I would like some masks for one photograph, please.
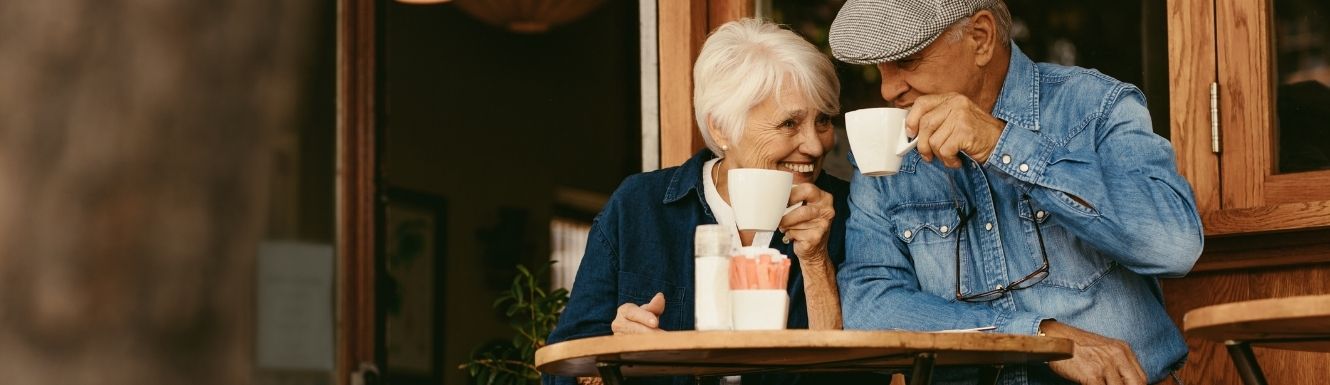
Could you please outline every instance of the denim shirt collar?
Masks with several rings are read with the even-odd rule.
[[[1032,131],[1039,131],[1039,75],[1038,67],[1012,42],[1011,47],[1011,58],[1003,85],[992,113],[994,117],[1006,121],[1009,126],[1017,126]]]
[[[702,169],[705,162],[715,157],[709,149],[702,149],[674,171],[666,190],[662,203],[667,204],[676,202],[687,196],[691,190],[700,202],[705,202],[704,192],[702,188]],[[709,208],[704,204],[704,208],[710,216]]]

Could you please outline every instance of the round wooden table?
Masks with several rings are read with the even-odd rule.
[[[932,333],[889,331],[840,331],[781,330],[777,331],[684,331],[637,335],[604,336],[568,341],[545,346],[536,352],[536,366],[541,372],[558,376],[581,377],[601,376],[606,385],[618,385],[625,376],[718,376],[765,372],[854,371],[873,371],[910,368],[912,384],[930,384],[933,366],[982,366],[980,383],[994,383],[1002,366],[1062,360],[1072,357],[1073,342],[1064,338],[983,333]]]
[[[1330,352],[1330,295],[1308,296],[1267,299],[1214,305],[1195,309],[1186,313],[1183,320],[1183,328],[1187,335],[1224,342],[1245,384],[1265,384],[1265,378],[1251,350],[1252,345],[1270,348],[1319,352]]]

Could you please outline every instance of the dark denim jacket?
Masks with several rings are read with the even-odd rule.
[[[658,292],[665,294],[666,304],[659,326],[665,330],[691,330],[694,326],[694,271],[693,239],[696,225],[717,223],[705,200],[701,171],[703,164],[714,156],[704,149],[681,166],[629,176],[617,189],[593,224],[569,302],[547,342],[552,343],[575,339],[612,334],[610,327],[618,306],[625,303],[645,304]],[[847,207],[848,183],[823,173],[814,184],[833,196],[836,216],[833,222],[828,247],[831,260],[837,267],[844,259],[845,222],[849,212]],[[791,246],[780,242],[784,235],[777,233],[770,246],[793,258],[788,286],[791,302],[787,326],[792,329],[807,328],[808,320],[799,261]],[[629,383],[690,383],[691,377],[630,379]],[[544,384],[573,384],[573,379],[544,376]],[[783,383],[795,381],[794,376],[767,376],[765,383]]]

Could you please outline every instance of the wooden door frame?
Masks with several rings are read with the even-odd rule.
[[[375,300],[376,277],[379,273],[375,259],[376,241],[375,224],[379,214],[376,203],[378,178],[377,161],[378,147],[377,134],[380,103],[378,57],[378,48],[382,37],[379,11],[383,0],[337,0],[336,151],[336,273],[335,384],[350,385],[351,375],[368,363],[381,371],[381,354],[377,350],[377,316]]]
[[[705,145],[697,127],[692,104],[692,66],[709,31],[729,21],[755,15],[754,0],[671,0],[658,2],[659,70],[659,136],[660,150],[659,167],[679,166]]]

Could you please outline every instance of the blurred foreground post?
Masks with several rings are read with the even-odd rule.
[[[0,371],[6,384],[249,384],[253,365],[254,258],[264,216],[269,134],[278,126],[291,123],[299,86],[295,72],[309,53],[314,0],[168,1],[90,0],[5,1],[0,8]]]

